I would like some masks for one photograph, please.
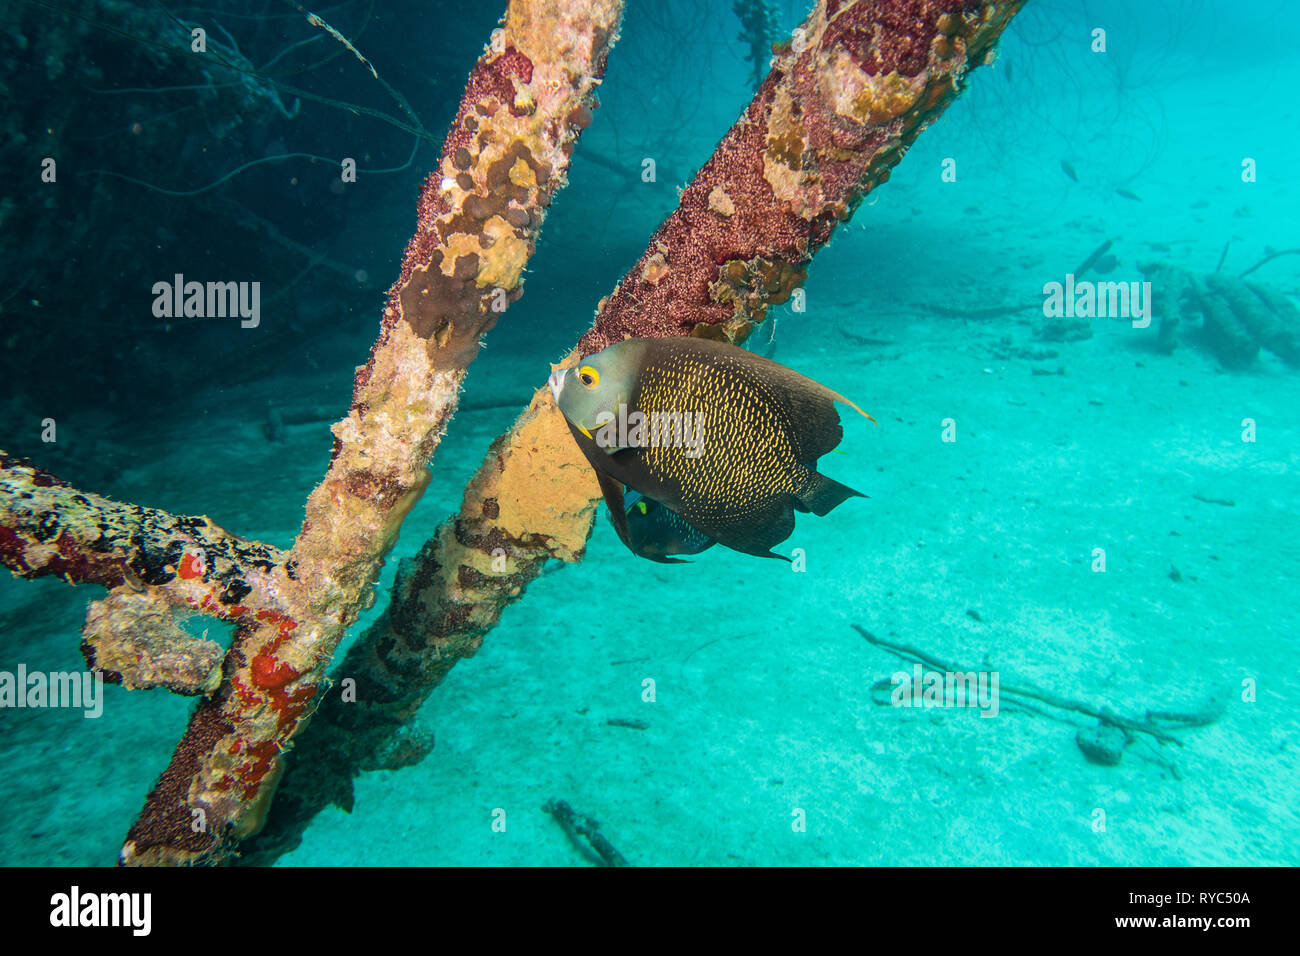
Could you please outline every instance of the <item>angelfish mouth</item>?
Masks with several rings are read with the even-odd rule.
[[[557,369],[551,373],[548,379],[548,384],[557,405],[560,399],[560,395],[564,384],[564,377],[567,371],[563,369]]]

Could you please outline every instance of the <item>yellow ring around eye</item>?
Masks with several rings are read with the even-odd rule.
[[[599,372],[593,367],[588,365],[581,367],[578,371],[578,378],[582,385],[589,390],[594,390],[599,384]]]

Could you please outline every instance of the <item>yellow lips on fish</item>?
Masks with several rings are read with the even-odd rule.
[[[835,402],[846,403],[865,416],[851,401],[809,378],[738,347],[699,338],[627,339],[585,358],[574,368],[553,372],[550,388],[580,447],[595,470],[620,538],[636,553],[648,556],[631,542],[623,496],[625,486],[662,505],[706,537],[735,550],[760,556],[779,557],[770,550],[793,532],[795,510],[824,515],[857,492],[815,471],[817,459],[837,446],[843,434]]]

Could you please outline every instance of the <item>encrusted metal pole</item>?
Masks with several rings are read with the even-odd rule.
[[[869,191],[884,181],[914,139],[956,97],[971,69],[992,59],[995,43],[1024,0],[820,0],[788,46],[776,53],[771,70],[749,106],[681,197],[678,209],[658,228],[641,258],[599,306],[596,322],[562,364],[629,336],[699,335],[742,342],[772,304],[782,303],[804,281],[806,265]],[[351,648],[337,675],[356,680],[357,702],[328,697],[302,746],[311,752],[287,783],[282,818],[263,839],[271,854],[288,845],[325,800],[348,800],[347,775],[373,765],[393,765],[416,757],[399,732],[430,692],[459,660],[471,655],[548,559],[581,560],[600,496],[594,477],[544,385],[510,431],[496,440],[465,493],[460,511],[401,569],[389,610]]]
[[[76,488],[25,460],[0,452],[0,563],[22,578],[57,576],[71,584],[94,583],[111,589],[107,598],[90,604],[81,647],[90,667],[102,671],[106,680],[132,688],[163,687],[184,694],[209,693],[218,686],[223,652],[220,644],[188,635],[173,621],[173,612],[206,614],[242,627],[280,609],[272,578],[286,558],[278,548],[233,536],[206,517],[175,516],[157,509],[121,503]]]
[[[302,532],[272,580],[282,611],[251,621],[237,632],[218,692],[199,704],[172,759],[128,835],[121,857],[123,864],[219,863],[260,826],[281,772],[281,756],[305,720],[339,639],[372,597],[373,583],[406,515],[428,483],[427,465],[455,408],[466,368],[504,307],[521,294],[521,275],[552,197],[564,183],[576,136],[590,123],[594,95],[621,18],[622,0],[514,0],[471,73],[458,112],[444,144],[440,164],[423,186],[418,205],[418,222],[384,312],[381,333],[367,364],[357,372],[351,413],[334,427],[335,447],[328,474],[308,499]]]

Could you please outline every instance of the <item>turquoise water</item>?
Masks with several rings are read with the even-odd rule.
[[[659,566],[628,553],[602,514],[582,563],[550,567],[430,697],[415,722],[437,737],[433,753],[408,769],[362,774],[350,813],[335,805],[316,815],[283,865],[587,865],[543,805],[556,798],[599,820],[602,832],[633,865],[1234,865],[1297,864],[1297,503],[1300,379],[1278,334],[1244,362],[1190,305],[1168,351],[1140,315],[1045,316],[1049,282],[1144,282],[1157,262],[1211,286],[1296,245],[1299,64],[1281,3],[1029,2],[986,67],[811,264],[803,312],[783,305],[749,345],[855,399],[879,424],[844,415],[845,439],[820,470],[864,493],[823,518],[803,514],[781,553],[803,552],[795,566],[714,548],[680,566]],[[170,61],[152,65],[107,23],[137,35],[159,27],[103,2],[86,23],[21,6],[5,11],[7,71],[60,69],[45,93],[21,86],[12,120],[27,137],[2,155],[17,170],[54,151],[73,200],[16,187],[5,202],[7,256],[6,279],[2,446],[90,492],[211,519],[239,535],[288,548],[330,456],[329,424],[343,415],[413,220],[412,198],[499,10],[430,12],[425,4],[340,5],[325,13],[411,106],[434,139],[321,101],[345,101],[410,120],[350,53],[308,70],[332,49],[286,7],[252,3],[182,13],[243,54],[281,99],[223,100],[232,90],[197,91]],[[359,631],[381,611],[398,559],[412,555],[458,505],[465,481],[573,341],[753,93],[732,4],[634,4],[610,59],[602,99],[544,228],[521,298],[489,336],[433,465],[431,486],[405,524]],[[109,864],[184,728],[193,702],[164,692],[106,687],[101,718],[61,709],[0,709],[0,861],[9,864]],[[0,581],[0,670],[83,670],[79,632],[98,587],[6,578]],[[264,341],[210,323],[161,329],[137,280],[239,268],[262,261]],[[934,706],[896,706],[896,676],[914,666],[853,628],[935,659],[922,670],[998,676],[998,707],[958,694]],[[319,160],[278,157],[187,197],[247,162],[296,153],[359,152],[376,173],[340,195]],[[1268,260],[1246,278],[1300,306],[1300,254]],[[268,441],[266,405],[316,410]],[[1161,732],[1099,732],[1101,708]],[[774,13],[787,34],[804,10],[783,2]],[[658,181],[640,181],[643,158],[657,158]],[[57,441],[41,441],[44,419],[57,421]]]

